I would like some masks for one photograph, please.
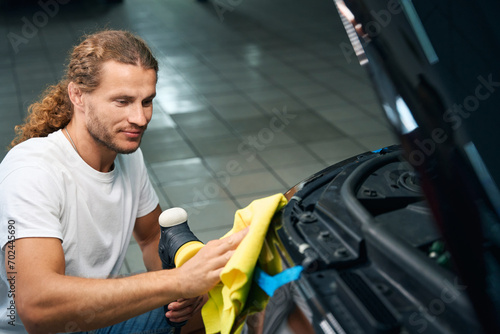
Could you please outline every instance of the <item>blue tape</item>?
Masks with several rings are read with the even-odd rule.
[[[266,273],[258,266],[255,269],[254,277],[254,281],[265,291],[268,296],[272,297],[275,290],[284,285],[288,283],[296,280],[300,278],[301,273],[303,270],[303,266],[296,266],[285,270],[275,276],[271,276]]]

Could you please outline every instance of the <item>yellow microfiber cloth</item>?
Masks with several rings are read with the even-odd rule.
[[[258,262],[263,271],[270,275],[275,275],[281,271],[281,261],[274,245],[270,242],[266,242],[266,236],[269,224],[276,211],[285,206],[287,202],[286,198],[281,194],[271,196],[253,201],[250,205],[243,209],[236,211],[233,228],[223,237],[228,236],[250,226],[249,232],[238,247],[221,274],[221,282],[209,292],[209,299],[202,309],[203,320],[205,325],[206,333],[218,333],[225,334],[241,332],[246,316],[252,313],[260,311],[264,308],[269,299],[266,293],[260,289],[252,279],[255,267]]]

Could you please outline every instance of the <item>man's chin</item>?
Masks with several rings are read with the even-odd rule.
[[[126,155],[129,154],[133,153],[137,151],[138,147],[137,148],[128,150],[117,151],[117,153]]]
[[[140,140],[136,141],[128,141],[127,144],[128,145],[118,146],[113,147],[113,151],[120,154],[130,154],[135,152],[140,146]]]
[[[138,150],[138,149],[140,145],[138,145],[134,147],[124,148],[122,149],[117,151],[117,153],[124,154],[129,154],[133,153]]]

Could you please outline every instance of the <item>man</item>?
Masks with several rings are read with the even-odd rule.
[[[156,195],[149,181],[139,146],[144,132],[152,116],[158,65],[145,43],[131,34],[123,31],[104,31],[87,37],[72,53],[65,78],[57,85],[49,88],[41,100],[30,107],[30,114],[25,124],[17,128],[18,134],[10,151],[0,166],[0,241],[5,264],[1,270],[0,294],[1,306],[0,333],[46,333],[88,331],[115,325],[102,331],[108,333],[170,333],[171,329],[166,322],[166,317],[175,322],[187,320],[198,313],[206,297],[202,296],[218,282],[220,272],[246,232],[227,239],[211,241],[194,257],[180,268],[162,271],[158,251],[159,231],[158,218],[161,212]],[[119,273],[131,234],[135,237],[141,249],[148,272],[124,278],[112,278]],[[170,303],[169,310],[165,315],[162,306]]]

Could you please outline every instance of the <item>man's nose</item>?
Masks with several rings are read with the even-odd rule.
[[[151,113],[150,108],[146,108],[140,104],[134,104],[129,112],[129,116],[128,118],[129,122],[136,125],[141,127],[146,126],[151,118]]]

